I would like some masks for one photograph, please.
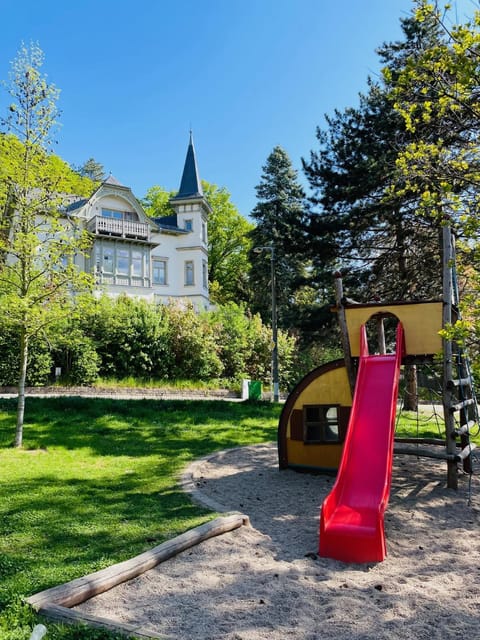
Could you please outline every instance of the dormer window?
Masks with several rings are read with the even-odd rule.
[[[120,211],[113,210],[104,208],[102,208],[102,217],[109,218],[117,219],[118,220],[122,220],[123,218],[123,213]]]
[[[186,219],[184,222],[184,229],[187,231],[192,231],[193,229],[193,220],[191,219]]]
[[[101,213],[102,217],[107,218],[119,220],[132,221],[138,221],[138,216],[134,212],[128,211],[123,212],[118,210],[114,210],[105,208],[102,208]]]

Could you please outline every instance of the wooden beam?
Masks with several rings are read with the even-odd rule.
[[[474,443],[470,443],[463,449],[457,455],[457,459],[463,461],[467,459],[471,454],[474,449],[478,446]]]
[[[345,313],[342,278],[340,272],[335,272],[335,291],[340,333],[346,368],[351,394],[353,399],[354,394],[356,378],[351,354],[349,337]]]
[[[456,463],[458,457],[454,454],[449,454],[444,451],[434,451],[433,449],[429,449],[412,445],[414,446],[409,447],[405,445],[394,444],[394,455],[413,455],[419,457],[424,457],[452,461]]]
[[[438,438],[425,438],[417,437],[419,438],[411,437],[395,437],[395,443],[404,444],[402,443],[417,444],[425,444],[439,446],[445,446],[445,440]]]
[[[449,388],[452,388],[464,386],[470,386],[471,384],[471,379],[469,378],[462,378],[460,379],[453,379],[448,381],[447,384]]]
[[[458,478],[457,463],[455,457],[456,451],[455,432],[455,423],[450,408],[454,404],[452,390],[449,386],[450,380],[454,379],[453,372],[453,362],[452,341],[443,338],[443,399],[446,434],[447,478],[447,486],[454,489],[458,489]],[[442,239],[443,287],[443,308],[442,327],[445,328],[452,323],[452,297],[453,293],[452,270],[453,251],[451,227],[447,225],[442,228]]]
[[[184,533],[135,557],[80,578],[35,594],[28,598],[27,602],[36,609],[53,604],[72,607],[119,584],[134,578],[164,561],[193,546],[210,538],[233,530],[249,523],[248,516],[238,513],[234,513],[214,520]]]
[[[451,406],[450,408],[450,412],[455,412],[460,411],[465,408],[474,404],[474,399],[470,398],[469,398]]]
[[[466,423],[461,425],[461,427],[457,429],[456,430],[455,432],[457,436],[460,436],[465,434],[469,434],[470,431],[476,424],[475,420],[470,420]]]
[[[165,635],[137,625],[122,623],[105,618],[92,615],[72,610],[62,606],[54,604],[47,604],[38,608],[39,613],[49,619],[66,624],[86,624],[91,627],[102,628],[130,637],[134,637],[142,640],[157,639],[161,639],[165,640]]]

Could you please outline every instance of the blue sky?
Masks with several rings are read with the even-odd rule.
[[[245,216],[255,205],[255,186],[260,180],[262,166],[275,144],[285,147],[296,169],[316,146],[315,129],[324,122],[323,114],[357,104],[357,94],[365,88],[367,77],[379,74],[379,62],[374,49],[384,42],[401,38],[400,18],[410,14],[412,0],[153,0],[1,0],[0,53],[0,78],[5,79],[21,42],[37,41],[45,53],[44,73],[61,91],[59,106],[62,112],[57,152],[68,162],[79,165],[92,156],[140,198],[155,183],[169,189],[178,189],[190,130],[192,126],[201,177],[230,191],[234,203]],[[460,18],[472,7],[472,0],[459,0]],[[4,110],[9,98],[3,90],[0,96],[0,108]]]

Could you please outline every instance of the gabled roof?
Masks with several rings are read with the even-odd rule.
[[[199,175],[196,159],[195,149],[194,149],[192,132],[190,132],[190,138],[184,167],[179,191],[176,196],[171,199],[174,200],[179,199],[198,198],[203,197],[203,192]]]
[[[103,182],[103,184],[107,184],[117,186],[125,186],[121,183],[110,173],[108,177]]]

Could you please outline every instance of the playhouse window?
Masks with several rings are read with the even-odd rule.
[[[325,405],[305,405],[303,409],[304,427],[304,441],[312,443],[336,443],[340,441],[339,427],[337,406]]]

